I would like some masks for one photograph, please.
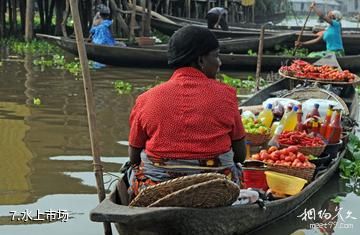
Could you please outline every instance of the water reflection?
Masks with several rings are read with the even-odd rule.
[[[1,162],[0,167],[0,195],[1,197],[0,204],[21,204],[27,202],[31,194],[31,189],[32,187],[28,178],[31,173],[31,169],[28,164],[32,158],[32,154],[23,141],[25,134],[30,127],[24,123],[24,118],[30,115],[30,109],[24,105],[17,104],[13,102],[0,102],[0,158]]]
[[[1,137],[0,144],[1,150],[0,157],[2,161],[1,168],[0,204],[8,205],[32,203],[44,196],[54,194],[61,194],[96,193],[95,184],[88,180],[93,177],[90,145],[82,81],[61,70],[46,69],[42,71],[32,65],[32,56],[27,55],[23,63],[5,61],[0,69],[0,117]],[[142,70],[107,68],[100,71],[92,71],[92,77],[95,95],[97,122],[98,130],[101,136],[100,141],[101,154],[105,159],[105,171],[112,172],[117,172],[123,160],[113,162],[113,158],[127,157],[127,146],[118,145],[117,141],[127,139],[128,131],[128,116],[137,94],[127,95],[118,95],[113,88],[113,82],[119,79],[130,81],[136,86],[144,86],[152,84],[156,80],[166,80],[172,71],[166,70],[153,71],[147,70]],[[34,97],[41,99],[41,106],[33,105]]]
[[[0,69],[0,216],[0,234],[100,234],[102,230],[101,224],[90,222],[88,218],[88,213],[97,203],[88,130],[84,95],[82,81],[61,70],[49,69],[42,71],[31,63],[31,57],[26,57],[25,62],[4,61]],[[118,95],[113,88],[113,82],[120,79],[127,82],[131,82],[134,86],[140,87],[152,84],[157,80],[167,80],[171,74],[171,70],[128,69],[122,68],[109,67],[98,71],[91,72],[95,96],[97,125],[100,136],[100,151],[103,158],[105,170],[116,175],[121,164],[126,160],[127,152],[126,142],[117,142],[127,140],[128,134],[128,116],[137,94],[127,95]],[[299,229],[304,230],[309,228],[308,224],[295,217],[307,207],[328,208],[324,203],[338,193],[346,191],[344,187],[339,189],[338,179],[334,178],[329,184],[321,189],[306,205],[283,220],[279,221],[262,231],[262,234],[289,234]],[[71,213],[70,222],[64,223],[58,222],[39,226],[19,224],[13,226],[9,220],[9,210],[22,211],[26,209],[34,210],[38,209],[45,210],[52,208],[68,209]],[[357,197],[350,193],[341,204],[344,208],[348,208],[357,203]],[[42,103],[39,107],[33,104],[33,97],[39,97]],[[360,217],[360,212],[358,208],[354,208],[354,216]],[[105,176],[104,180],[110,184],[113,178]],[[336,235],[345,230],[335,231]],[[238,76],[236,73],[228,74]]]
[[[346,192],[346,184],[336,173],[319,191],[304,204],[291,213],[271,224],[254,232],[250,235],[270,234],[289,235],[332,234],[358,234],[358,229],[360,225],[358,221],[360,218],[360,208],[357,206],[353,206],[358,204],[359,199],[355,194]],[[353,218],[347,217],[349,213],[351,213]],[[337,199],[341,199],[338,202]]]

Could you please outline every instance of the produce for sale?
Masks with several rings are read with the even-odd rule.
[[[309,157],[300,152],[299,151],[297,146],[290,146],[286,148],[279,150],[277,147],[273,146],[266,150],[261,150],[260,153],[254,154],[250,157],[254,160],[259,160],[272,165],[285,166],[299,168],[313,168],[317,167],[313,163],[309,162]]]
[[[292,145],[296,146],[296,145],[304,147],[309,147],[324,146],[325,144],[323,140],[320,137],[308,135],[305,131],[285,131],[280,134],[278,141],[280,145]]]
[[[281,66],[280,71],[286,75],[293,76],[299,78],[322,80],[336,81],[345,82],[353,82],[355,79],[355,75],[348,70],[341,71],[337,68],[332,67],[328,65],[319,66],[315,66],[305,61],[299,60],[294,60],[290,66]]]
[[[270,133],[270,129],[263,124],[262,122],[258,120],[254,120],[254,119],[250,117],[251,118],[246,118],[242,117],[242,120],[245,130],[246,133],[255,134],[262,134],[266,135]]]

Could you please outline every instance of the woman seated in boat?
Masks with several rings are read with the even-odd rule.
[[[208,28],[211,29],[218,29],[220,26],[222,30],[228,30],[228,27],[226,19],[228,12],[226,8],[218,7],[214,7],[209,10],[207,14],[207,18]]]
[[[322,18],[328,23],[329,23],[329,27],[325,30],[323,34],[318,36],[314,39],[308,41],[302,42],[295,41],[295,46],[299,47],[305,45],[309,45],[317,43],[324,39],[326,46],[326,51],[322,52],[315,52],[308,55],[311,57],[319,56],[323,56],[330,52],[331,53],[335,53],[336,56],[345,56],[342,39],[341,19],[342,17],[342,13],[336,10],[329,11],[327,15],[324,15],[321,11],[317,9],[314,2],[310,7],[315,11],[318,16]]]
[[[137,195],[139,189],[164,181],[181,176],[206,172],[219,172],[224,174],[235,182],[239,183],[240,169],[239,163],[243,162],[245,158],[245,144],[244,140],[245,134],[238,108],[236,90],[214,79],[221,65],[219,54],[219,43],[214,34],[207,29],[194,26],[186,26],[177,31],[170,39],[168,53],[168,64],[174,68],[174,72],[169,80],[149,90],[138,97],[130,115],[129,154],[133,169],[130,178],[130,195]]]
[[[101,4],[96,7],[96,14],[93,20],[93,22],[92,26],[90,30],[90,36],[92,40],[92,43],[96,44],[107,45],[111,45],[111,46],[115,45],[115,41],[113,37],[110,28],[111,24],[112,26],[112,21],[110,18],[110,10],[106,5],[102,4]]]

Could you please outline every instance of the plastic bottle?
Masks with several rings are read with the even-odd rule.
[[[341,135],[342,131],[341,120],[341,112],[340,110],[336,110],[335,116],[334,118],[326,130],[325,138],[327,139],[329,144],[334,144],[339,142],[340,140]]]
[[[315,137],[316,136],[318,135],[320,130],[319,120],[315,115],[314,117],[314,121],[312,123],[312,127],[311,131]]]
[[[268,143],[269,146],[274,146],[279,147],[279,144],[278,139],[283,130],[283,126],[282,125],[278,125],[276,129],[273,136]]]
[[[292,106],[288,105],[286,110],[285,110],[283,115],[280,121],[280,124],[283,125],[284,125],[285,121],[286,120],[288,115],[292,110]]]
[[[251,149],[250,143],[251,145],[250,141],[246,141],[246,160],[249,160],[251,157],[251,152],[250,147]]]
[[[258,121],[259,119],[266,127],[270,128],[271,125],[273,120],[274,116],[272,112],[272,105],[273,104],[269,103],[266,108],[262,111],[260,113],[258,117]]]
[[[283,125],[283,130],[286,131],[291,131],[295,130],[295,128],[297,124],[297,115],[298,107],[296,106],[294,106],[292,111],[288,113],[287,117],[286,118],[282,124],[280,121],[280,125]]]
[[[320,117],[319,109],[319,105],[320,104],[316,103],[315,102],[313,110],[309,113],[307,114],[306,118],[314,117],[315,116]]]
[[[272,123],[274,124],[272,124],[270,133],[272,133],[269,135],[273,136],[277,127],[279,126],[280,122],[278,121],[274,122]]]
[[[303,113],[302,110],[302,106],[300,103],[298,106],[297,117],[297,121],[296,130],[299,131],[303,131],[304,128],[303,127],[302,117]]]
[[[325,119],[320,128],[320,136],[321,134],[324,138],[325,137],[326,131],[328,127],[330,124],[333,112],[333,107],[334,107],[333,105],[329,105],[329,107],[327,111]]]

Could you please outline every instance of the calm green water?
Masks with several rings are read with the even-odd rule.
[[[42,70],[38,67],[33,67],[31,58],[18,58],[12,59],[4,58],[0,70],[0,235],[85,234],[101,234],[103,225],[89,221],[89,211],[97,205],[97,199],[94,174],[92,173],[91,154],[82,81],[62,70],[48,69]],[[100,145],[106,171],[116,174],[122,162],[126,161],[127,149],[116,142],[126,140],[128,135],[128,116],[137,94],[125,95],[118,95],[113,88],[113,82],[119,79],[130,82],[137,87],[153,84],[155,80],[166,80],[171,74],[170,70],[131,69],[111,67],[91,72],[95,96],[97,125],[100,136]],[[351,210],[358,220],[349,221],[355,226],[351,229],[335,229],[336,234],[355,234],[360,224],[359,198],[340,180],[335,178],[303,207],[310,208],[326,205],[330,198],[340,193],[345,196],[340,204],[345,210]],[[258,234],[289,234],[299,229],[309,229],[309,223],[301,223],[301,219],[296,216],[301,214],[302,211],[294,213],[282,220],[271,225]],[[25,222],[26,217],[22,218],[28,209],[30,217],[36,218],[38,214],[61,210],[70,217],[67,222],[52,220]],[[105,176],[106,186],[110,185],[114,177]],[[33,98],[40,98],[41,105],[33,105]],[[12,220],[12,214],[20,216]]]

